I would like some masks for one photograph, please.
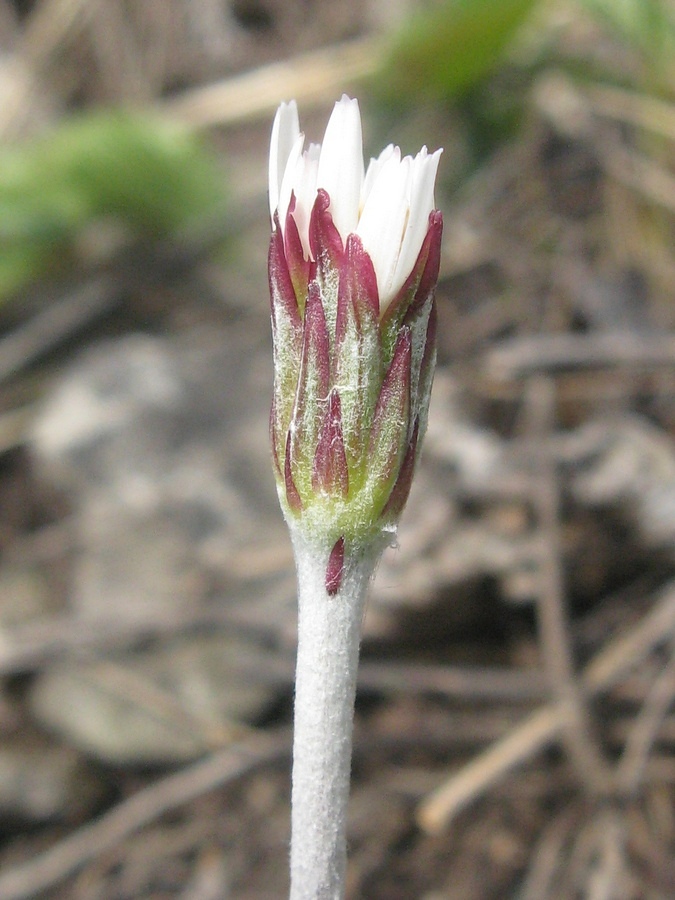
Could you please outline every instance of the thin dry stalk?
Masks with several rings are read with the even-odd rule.
[[[672,367],[675,362],[675,339],[669,334],[658,333],[638,334],[625,330],[582,334],[555,334],[525,335],[502,341],[486,354],[486,370],[491,377],[504,381],[540,373],[553,373],[561,371],[610,369],[634,367],[639,368]]]
[[[191,89],[165,103],[160,110],[168,116],[196,129],[226,125],[273,113],[282,98],[294,97],[304,108],[324,102],[347,84],[353,84],[373,74],[382,62],[383,40],[369,37],[325,48],[315,52],[259,68],[216,83]]]
[[[576,807],[568,807],[551,822],[545,830],[532,855],[532,860],[525,880],[520,890],[520,900],[540,900],[551,895],[553,885],[559,873],[567,846],[570,842],[573,831],[579,827],[580,809]]]
[[[588,102],[593,112],[597,115],[642,128],[675,141],[675,106],[671,103],[646,94],[606,85],[596,85],[587,91],[583,101]],[[577,94],[581,102],[581,93]]]
[[[94,821],[75,831],[46,851],[13,868],[6,869],[0,876],[0,899],[5,900],[23,900],[38,895],[68,877],[92,859],[114,847],[135,832],[155,821],[164,814],[279,758],[289,751],[289,735],[285,732],[266,735],[256,734],[253,738],[225,750],[161,780],[138,792]]]
[[[29,124],[33,110],[33,99],[44,88],[41,79],[58,49],[84,26],[99,4],[99,0],[46,0],[37,5],[28,20],[18,45],[14,50],[13,59],[14,82],[12,91],[6,92],[6,101],[0,109],[0,137],[16,136]]]
[[[540,577],[541,588],[537,603],[541,657],[549,677],[550,686],[566,719],[566,726],[562,729],[561,738],[575,766],[577,776],[591,794],[597,796],[609,792],[611,785],[610,772],[594,735],[592,722],[575,666],[566,605],[562,565],[557,476],[548,438],[552,429],[555,410],[555,384],[551,379],[543,376],[532,379],[526,393],[526,405],[535,454],[534,465],[533,502],[541,533]]]
[[[522,724],[513,729],[502,739],[493,744],[426,797],[418,807],[417,818],[422,828],[432,834],[442,832],[459,812],[500,781],[516,766],[521,765],[558,737],[567,720],[567,713],[559,702],[543,707],[528,716]],[[675,583],[670,583],[655,600],[653,607],[638,624],[605,645],[584,670],[582,684],[586,696],[590,697],[611,688],[627,673],[641,662],[654,648],[670,638],[675,630]]]
[[[625,829],[620,815],[615,810],[609,810],[597,818],[596,828],[599,844],[597,849],[598,857],[596,865],[587,882],[588,900],[627,900],[626,881],[627,863],[625,849]]]
[[[616,778],[618,791],[625,796],[634,795],[640,788],[650,755],[662,724],[675,698],[675,653],[671,646],[671,652],[668,660],[659,676],[655,680],[631,730],[622,756],[617,769]]]

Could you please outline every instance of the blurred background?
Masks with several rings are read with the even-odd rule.
[[[444,147],[436,199],[446,221],[439,288],[439,360],[425,451],[396,545],[384,555],[364,624],[349,830],[349,900],[665,900],[675,895],[675,551],[675,3],[662,0],[0,0],[0,898],[157,898],[273,900],[287,894],[289,756],[295,633],[294,563],[273,487],[267,443],[271,361],[267,275],[267,153],[272,117],[280,100],[297,99],[308,140],[320,140],[333,103],[344,91],[360,98],[367,155],[394,141],[406,152]]]

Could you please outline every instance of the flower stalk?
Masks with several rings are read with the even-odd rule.
[[[324,581],[325,560],[319,559],[297,534],[294,541],[297,564],[299,609],[298,646],[293,749],[291,875],[291,900],[336,900],[343,897],[346,859],[345,823],[350,779],[353,713],[360,638],[360,629],[368,585],[380,554],[374,549],[362,556],[349,557],[344,565],[339,589],[332,594],[327,591]]]
[[[402,158],[399,149],[390,145],[364,170],[360,117],[357,101],[342,97],[331,115],[322,145],[304,145],[295,103],[282,104],[274,121],[270,157],[270,209],[272,220],[269,266],[275,377],[270,427],[273,460],[279,498],[292,538],[298,575],[299,621],[292,804],[291,895],[294,900],[339,900],[344,894],[346,804],[348,795],[353,709],[361,622],[368,585],[383,548],[392,540],[409,492],[426,423],[435,359],[436,313],[434,291],[439,269],[442,217],[434,207],[433,192],[440,151]]]

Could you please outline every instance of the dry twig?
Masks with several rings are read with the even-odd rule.
[[[0,875],[0,900],[21,900],[32,897],[58,883],[76,871],[92,859],[113,847],[123,840],[168,812],[195,799],[209,791],[219,788],[266,764],[277,760],[289,751],[289,736],[286,731],[274,734],[260,734],[179,772],[171,775],[138,792],[96,820],[84,826],[44,852]]]
[[[271,115],[281,100],[293,97],[305,108],[330,98],[347,84],[360,81],[376,72],[382,61],[383,43],[381,39],[369,37],[325,48],[315,52],[259,68],[210,85],[193,88],[165,102],[160,110],[168,116],[196,129],[227,125],[265,115]]]
[[[418,809],[417,817],[421,827],[430,833],[438,833],[444,829],[458,813],[506,775],[511,769],[526,762],[547,745],[557,739],[567,720],[567,714],[561,703],[553,703],[539,709],[526,718],[524,722],[473,760],[423,800]],[[591,697],[612,688],[623,676],[642,661],[656,646],[670,639],[675,629],[675,582],[671,582],[656,599],[652,608],[636,626],[607,643],[584,669],[582,684],[586,696]]]
[[[607,793],[610,787],[609,771],[592,731],[592,722],[575,668],[566,604],[562,565],[557,476],[548,438],[553,426],[555,411],[555,384],[550,378],[541,375],[531,380],[526,396],[526,408],[533,441],[534,455],[533,502],[541,534],[541,548],[539,561],[540,589],[537,600],[540,647],[543,662],[549,676],[549,687],[558,700],[559,709],[565,712],[566,724],[561,733],[562,740],[575,766],[577,775],[594,797]]]
[[[622,330],[618,331],[583,334],[553,334],[527,335],[502,341],[486,354],[486,372],[493,377],[502,380],[518,378],[541,372],[550,373],[567,370],[630,367],[649,368],[671,366],[675,363],[675,337],[669,334],[657,333],[636,333]]]
[[[675,698],[675,652],[671,644],[669,658],[660,674],[653,683],[627,739],[625,748],[617,769],[616,778],[618,791],[625,796],[631,796],[638,790],[642,782],[649,757],[660,728],[667,713]]]
[[[22,33],[19,44],[14,50],[13,69],[14,78],[12,91],[5,94],[5,102],[0,110],[0,137],[14,136],[22,131],[30,121],[34,109],[32,101],[39,92],[45,89],[43,78],[45,71],[63,44],[84,26],[98,4],[100,0],[49,0],[36,5]]]

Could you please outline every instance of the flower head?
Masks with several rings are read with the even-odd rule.
[[[344,97],[335,105],[321,145],[311,144],[305,149],[295,102],[281,105],[274,120],[269,165],[269,187],[272,224],[269,263],[275,371],[271,429],[274,462],[281,503],[291,528],[299,528],[306,538],[332,547],[327,583],[339,584],[340,561],[346,545],[363,544],[394,528],[405,503],[426,422],[435,357],[435,285],[439,269],[442,217],[434,207],[434,185],[441,151],[402,157],[399,148],[390,145],[364,169],[360,113],[357,101]]]
[[[295,101],[280,106],[274,121],[270,151],[269,182],[270,211],[273,218],[278,213],[280,227],[285,236],[289,215],[297,228],[305,260],[313,257],[310,241],[310,217],[319,190],[324,190],[330,199],[328,210],[344,247],[350,234],[357,234],[373,263],[377,281],[380,309],[384,310],[403,284],[415,263],[427,230],[428,218],[434,207],[434,187],[441,149],[430,155],[424,146],[415,157],[401,157],[400,148],[389,145],[364,170],[361,120],[358,101],[344,96],[335,105],[321,145],[311,144],[305,150]]]

